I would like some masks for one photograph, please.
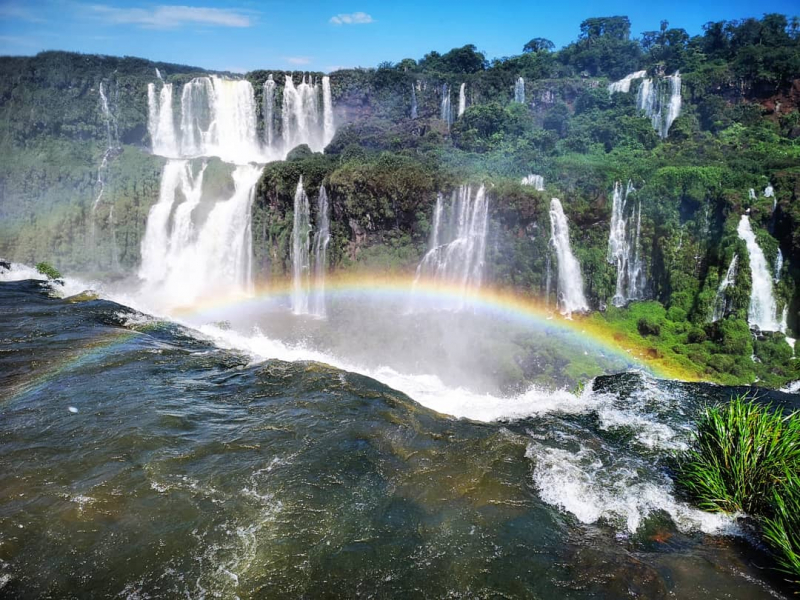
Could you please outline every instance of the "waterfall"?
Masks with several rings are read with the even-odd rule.
[[[780,327],[777,321],[777,308],[773,293],[773,279],[769,271],[767,262],[763,252],[759,246],[747,215],[742,215],[737,230],[739,238],[745,242],[749,256],[752,285],[748,313],[748,321],[750,325],[758,328],[763,331],[778,331]]]
[[[525,104],[525,82],[522,77],[518,77],[515,84],[514,97],[514,101],[517,103]]]
[[[633,80],[644,79],[647,75],[647,70],[642,70],[627,75],[620,80],[613,82],[608,85],[608,90],[610,94],[617,93],[627,93],[630,91],[630,87]]]
[[[442,121],[446,122],[449,126],[452,122],[452,115],[450,93],[449,86],[445,83],[442,87],[441,112],[440,116]]]
[[[327,146],[333,138],[335,131],[332,104],[332,100],[330,82],[330,76],[322,76],[322,83],[323,109],[323,147]]]
[[[551,237],[550,241],[556,252],[558,273],[557,283],[558,287],[558,303],[562,314],[568,317],[575,311],[586,311],[589,307],[584,294],[582,276],[579,263],[573,254],[570,246],[568,222],[559,199],[553,198],[550,207]]]
[[[309,199],[303,188],[303,180],[302,175],[298,182],[294,198],[294,207],[292,237],[292,250],[291,254],[292,262],[293,283],[291,300],[292,304],[292,312],[297,315],[309,314],[310,261],[309,250],[311,225],[310,224],[310,216]]]
[[[325,277],[327,266],[327,247],[330,241],[329,202],[325,188],[321,185],[317,203],[317,225],[313,240],[314,270],[314,287],[311,299],[311,314],[320,317],[326,317],[325,286]]]
[[[199,156],[207,153],[213,142],[211,138],[211,128],[215,118],[215,92],[212,80],[208,77],[194,78],[184,85],[181,95],[181,157]]]
[[[411,85],[411,119],[418,119],[418,110],[416,92],[415,85],[413,82]]]
[[[156,76],[159,80],[163,82],[163,78],[158,68],[155,68],[155,72]]]
[[[542,176],[534,174],[529,174],[521,180],[521,185],[531,186],[538,191],[544,191],[544,180]]]
[[[109,212],[108,224],[111,238],[111,267],[112,271],[117,272],[121,271],[119,260],[119,255],[115,227],[116,223],[114,217],[114,206],[112,205]]]
[[[212,76],[190,79],[180,90],[180,115],[173,115],[173,84],[154,82],[148,85],[148,125],[154,153],[168,158],[163,170],[158,202],[151,207],[142,244],[142,260],[139,271],[145,291],[171,305],[190,303],[201,296],[220,292],[251,293],[253,288],[252,257],[251,208],[261,168],[253,164],[280,157],[296,145],[305,143],[318,152],[335,132],[329,80],[323,78],[321,87],[305,79],[296,87],[288,76],[282,106],[282,143],[277,138],[275,124],[276,81],[268,78],[264,85],[264,136],[258,133],[257,115],[258,109],[252,85],[249,81]],[[234,166],[232,174],[234,193],[228,198],[206,198],[203,194],[204,166],[192,159],[214,156]],[[306,236],[305,255],[308,262],[308,240]]]
[[[273,150],[275,141],[274,120],[275,90],[276,84],[271,73],[267,79],[264,84],[263,95],[263,105],[262,114],[264,122],[264,134],[266,147]]]
[[[756,200],[757,198],[755,191],[753,188],[750,188],[748,194],[749,199],[752,200]]]
[[[620,182],[616,182],[614,188],[607,260],[611,264],[616,265],[617,274],[615,294],[611,302],[616,306],[622,306],[629,301],[643,298],[646,285],[645,265],[641,256],[640,242],[641,230],[641,204],[635,205],[629,210],[628,205],[628,196],[635,191],[630,181],[624,191]],[[632,216],[636,217],[636,228],[629,227],[629,222]]]
[[[673,122],[680,114],[682,101],[681,96],[681,78],[678,71],[673,75],[654,81],[650,79],[644,79],[641,84],[637,93],[637,105],[651,120],[652,125],[661,138],[666,138]]]
[[[168,160],[161,176],[159,199],[150,209],[145,232],[141,245],[141,253],[142,259],[138,277],[148,282],[160,283],[167,277],[168,265],[165,258],[176,245],[170,242],[171,232],[168,226],[174,206],[178,201],[178,191],[185,200],[184,204],[196,204],[200,198],[204,169],[195,176],[192,171],[191,164],[188,160]]]
[[[173,84],[163,83],[160,92],[156,93],[155,84],[148,83],[148,129],[151,139],[152,153],[175,158],[179,156],[173,112]]]
[[[774,189],[772,185],[768,184],[764,190],[763,194],[765,198],[769,198],[773,197],[774,199]]]
[[[774,282],[777,283],[781,280],[781,273],[783,266],[784,260],[782,252],[780,248],[778,248],[777,253],[775,264],[774,275]]]
[[[726,292],[729,287],[734,284],[737,275],[738,263],[738,255],[734,254],[728,268],[725,276],[720,283],[715,297],[711,322],[715,322],[723,318],[727,312],[728,308],[728,302]]]
[[[296,88],[291,76],[286,76],[282,106],[282,129],[284,144],[284,151],[287,152],[299,145],[306,144],[314,151],[321,151],[324,147],[324,125],[320,131],[319,122],[319,99],[317,87],[309,83],[305,77]],[[331,111],[330,123],[331,133],[333,124]]]
[[[423,278],[431,280],[438,284],[447,285],[454,285],[460,290],[461,299],[455,307],[450,306],[446,308],[460,308],[463,304],[463,295],[468,289],[480,287],[482,283],[488,225],[488,202],[483,185],[476,192],[469,186],[462,186],[454,192],[447,207],[442,194],[438,195],[433,217],[433,223],[428,251],[424,256],[416,271],[415,285]]]
[[[101,82],[99,88],[99,93],[101,113],[106,126],[107,142],[107,146],[98,169],[96,184],[100,187],[92,206],[92,219],[104,193],[105,187],[108,162],[117,146],[118,134],[117,123],[111,112],[105,91],[103,82]],[[94,238],[94,222],[92,221],[92,233],[91,237]]]
[[[459,118],[465,112],[466,106],[466,94],[465,90],[466,86],[466,83],[462,83],[459,90],[459,96],[458,115]]]
[[[546,255],[546,278],[545,301],[545,306],[549,307],[550,302],[551,288],[552,271],[551,262],[551,253],[548,251]]]
[[[212,76],[193,78],[181,89],[179,127],[176,131],[172,96],[173,90],[172,84],[164,83],[158,94],[155,84],[148,84],[148,129],[152,142],[152,153],[172,158],[190,158],[202,156],[219,156],[223,161],[237,164],[263,162],[283,156],[296,145],[307,144],[315,151],[321,151],[335,133],[329,79],[322,79],[322,109],[320,113],[319,87],[304,80],[295,88],[291,78],[287,76],[282,105],[282,125],[283,145],[278,145],[275,130],[275,96],[277,83],[269,77],[265,83],[262,109],[265,125],[264,137],[260,138],[257,129],[258,110],[252,85],[249,81]]]

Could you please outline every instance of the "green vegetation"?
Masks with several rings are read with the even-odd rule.
[[[678,482],[704,510],[715,512],[745,513],[756,520],[765,540],[774,551],[780,568],[800,587],[800,411],[786,414],[770,405],[765,406],[744,397],[736,397],[727,405],[706,408],[699,421],[697,433],[692,447],[680,458],[677,473]]]
[[[41,274],[46,276],[50,280],[58,280],[62,278],[61,273],[51,265],[45,262],[41,262],[36,265],[36,270]]]

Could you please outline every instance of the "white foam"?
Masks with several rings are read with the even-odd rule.
[[[634,534],[647,517],[658,511],[666,512],[681,531],[697,530],[714,534],[737,534],[735,516],[707,513],[677,501],[673,496],[671,483],[667,480],[656,482],[644,480],[635,464],[618,463],[585,446],[576,452],[532,442],[527,448],[526,456],[535,462],[533,479],[542,501],[570,513],[583,523],[595,523],[602,519],[613,525]]]

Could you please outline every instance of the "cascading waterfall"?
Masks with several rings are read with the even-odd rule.
[[[323,78],[321,87],[310,83],[305,79],[295,88],[291,77],[287,75],[282,104],[281,122],[282,144],[278,143],[275,127],[275,96],[277,83],[269,77],[265,83],[262,109],[265,125],[264,137],[260,140],[257,130],[257,109],[253,87],[249,81],[210,76],[195,78],[185,84],[181,91],[179,125],[177,129],[173,106],[173,87],[171,83],[163,83],[160,92],[156,91],[156,83],[148,84],[148,129],[152,142],[152,153],[172,158],[188,158],[204,156],[219,156],[223,161],[239,164],[250,162],[263,162],[282,157],[296,145],[307,144],[315,151],[321,151],[335,133],[329,77]]]
[[[617,267],[617,276],[615,294],[612,301],[615,306],[622,306],[629,301],[643,298],[646,285],[645,268],[640,249],[641,221],[641,204],[635,205],[628,210],[628,196],[635,191],[630,181],[624,191],[620,182],[616,182],[614,189],[607,261]],[[636,229],[629,227],[629,221],[632,216],[636,216]]]
[[[465,112],[466,106],[466,83],[462,83],[459,90],[459,94],[458,117],[460,117]]]
[[[782,252],[780,248],[778,248],[776,258],[774,272],[774,282],[777,283],[781,280],[781,273],[783,266],[784,260]]]
[[[550,242],[555,250],[557,259],[558,277],[557,281],[558,291],[558,303],[561,313],[569,318],[573,312],[582,311],[587,311],[589,307],[584,294],[582,276],[579,263],[572,252],[569,237],[568,221],[563,211],[563,207],[558,199],[552,198],[550,207],[551,237]]]
[[[521,185],[531,186],[538,191],[544,191],[544,181],[543,176],[534,174],[529,174],[521,180]]]
[[[712,323],[718,321],[724,317],[728,310],[728,301],[726,292],[729,287],[734,284],[736,279],[738,266],[738,255],[734,254],[726,273],[718,288],[713,307],[713,311],[711,319]]]
[[[100,187],[92,206],[92,219],[101,200],[105,190],[108,163],[112,154],[118,146],[118,130],[116,120],[111,112],[105,91],[103,82],[101,82],[99,88],[99,93],[101,112],[106,127],[107,141],[107,147],[104,153],[98,168],[98,174],[96,184]],[[94,238],[94,223],[92,220],[92,238]]]
[[[320,151],[335,133],[329,79],[323,78],[321,87],[305,80],[295,88],[288,76],[283,101],[281,141],[275,131],[275,96],[277,83],[269,78],[265,83],[263,109],[265,124],[264,136],[259,135],[257,127],[257,106],[252,85],[249,81],[210,76],[195,78],[185,84],[181,90],[177,129],[173,106],[173,85],[162,81],[148,85],[148,123],[153,153],[169,158],[163,170],[159,200],[151,209],[142,246],[142,261],[139,273],[146,289],[169,304],[186,303],[207,293],[250,293],[253,288],[251,224],[251,207],[261,168],[253,164],[281,157],[297,144],[307,144],[315,151]],[[193,159],[213,156],[236,166],[232,173],[234,192],[232,197],[205,199],[201,210],[203,171]]]
[[[438,195],[433,217],[433,224],[428,252],[424,256],[416,271],[415,285],[421,278],[433,280],[437,283],[455,285],[464,293],[470,288],[479,288],[482,283],[488,226],[488,201],[483,184],[476,192],[469,186],[461,186],[458,190],[453,192],[449,205],[445,206],[443,195]],[[449,306],[444,308],[461,308],[462,302],[455,307]]]
[[[263,113],[265,142],[267,149],[273,149],[275,144],[274,115],[276,82],[274,80],[272,74],[269,74],[267,79],[264,84],[263,97]]]
[[[310,276],[310,259],[309,250],[311,229],[309,199],[303,187],[303,180],[302,175],[298,182],[294,198],[294,208],[292,238],[292,250],[291,254],[293,282],[291,299],[292,311],[295,315],[309,314]]]
[[[329,76],[322,76],[322,83],[323,111],[323,147],[327,146],[333,138],[335,132],[331,89]]]
[[[749,257],[752,284],[748,314],[748,323],[752,326],[757,327],[763,331],[780,331],[780,325],[777,320],[777,307],[773,292],[773,278],[770,273],[765,255],[758,244],[747,215],[742,215],[737,230],[738,235],[746,244]]]
[[[666,138],[673,122],[680,114],[682,101],[681,96],[681,80],[680,73],[676,71],[674,75],[656,79],[647,78],[647,71],[638,71],[627,75],[623,78],[608,85],[608,93],[629,93],[633,81],[642,80],[637,92],[637,105],[651,121],[653,127],[661,138]]]
[[[748,192],[748,196],[750,200],[756,200],[757,198],[755,191],[753,188],[750,188]]]
[[[628,93],[630,90],[631,84],[634,80],[645,79],[647,75],[647,70],[642,70],[627,75],[620,80],[613,82],[608,85],[608,89],[609,93]]]
[[[418,119],[418,109],[416,93],[416,87],[413,82],[411,85],[411,119]]]
[[[450,92],[448,84],[444,83],[442,87],[441,109],[440,114],[441,120],[445,122],[449,125],[452,123],[452,116]]]
[[[661,138],[666,138],[673,122],[680,114],[682,101],[681,96],[681,77],[678,71],[674,75],[656,80],[646,79],[642,81],[637,94],[637,105],[651,120],[652,125]]]
[[[517,103],[525,104],[525,82],[523,77],[518,77],[515,83],[514,97],[514,101]]]
[[[325,145],[325,132],[319,128],[319,98],[317,87],[304,78],[300,84],[295,87],[292,77],[287,75],[283,93],[282,112],[282,130],[285,153],[299,145],[306,144],[314,151],[321,151]]]
[[[311,299],[311,314],[320,317],[326,317],[325,280],[327,265],[327,249],[330,239],[329,202],[325,187],[321,185],[317,203],[317,225],[313,240],[314,270],[314,287]]]
[[[175,204],[179,203],[178,192],[185,200],[184,204],[193,205],[199,201],[204,171],[202,168],[196,176],[193,172],[190,160],[168,160],[161,176],[159,199],[150,209],[147,222],[145,234],[142,240],[141,250],[142,262],[138,273],[140,278],[151,284],[159,284],[165,280],[169,269],[169,262],[164,258],[170,255],[170,249],[177,249],[178,244],[171,240],[173,231],[168,228]]]
[[[173,111],[173,85],[169,83],[163,83],[160,92],[156,93],[155,84],[148,83],[148,130],[151,140],[153,154],[175,158],[180,156],[177,143]]]

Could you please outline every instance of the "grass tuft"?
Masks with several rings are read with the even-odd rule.
[[[790,575],[795,584],[800,585],[800,411],[787,414],[769,405],[761,405],[742,395],[724,406],[708,406],[701,415],[693,444],[680,458],[677,471],[678,482],[693,498],[701,509],[713,512],[746,513],[756,520],[767,543],[773,550],[780,570]]]

